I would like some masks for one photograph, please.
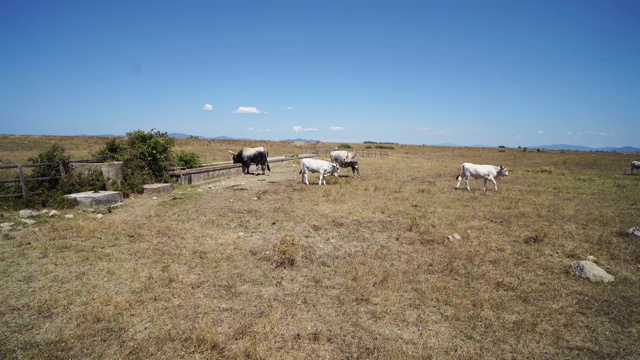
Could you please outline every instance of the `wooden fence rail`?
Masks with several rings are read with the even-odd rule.
[[[28,193],[26,183],[30,181],[45,181],[55,179],[59,179],[64,177],[65,173],[64,166],[59,162],[60,176],[52,177],[46,177],[30,178],[26,177],[23,170],[24,168],[56,165],[56,163],[39,163],[37,164],[26,164],[4,165],[0,165],[0,169],[18,169],[19,175],[19,179],[0,179],[0,184],[7,183],[13,183],[20,182],[22,190],[22,193],[18,194],[0,194],[0,198],[7,198],[18,197],[23,196],[21,197],[25,198],[29,195],[39,194],[40,191]]]

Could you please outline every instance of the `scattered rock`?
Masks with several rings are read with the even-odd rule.
[[[51,210],[48,214],[49,217],[56,216],[60,214],[57,210]]]
[[[34,220],[22,218],[19,220],[29,225],[31,225],[37,222]]]
[[[581,277],[586,278],[593,282],[614,282],[614,277],[601,268],[591,261],[579,261],[571,264],[569,271],[573,274]]]
[[[45,215],[46,215],[50,212],[48,211],[50,210],[44,209],[40,211],[40,214]]]
[[[586,260],[588,261],[595,262],[597,260],[594,256],[588,255],[590,256],[587,256]]]
[[[157,196],[153,196],[152,199],[153,200],[158,200],[158,197]]]
[[[245,233],[243,232],[241,232],[237,235],[242,236],[244,236]]]
[[[102,219],[103,218],[103,214],[97,214],[96,218],[97,216],[97,219]]]
[[[456,233],[453,234],[448,236],[447,239],[450,241],[457,240],[461,240],[461,237]]]
[[[68,215],[64,215],[65,220],[66,219],[70,219],[74,218],[74,215],[72,214],[66,214]]]
[[[627,234],[631,235],[632,236],[640,237],[640,229],[636,228],[637,227],[633,227],[627,230]]]
[[[31,210],[26,209],[24,210],[20,210],[19,215],[20,218],[27,218],[32,217],[38,215],[38,213]]]

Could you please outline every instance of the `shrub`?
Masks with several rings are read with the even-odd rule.
[[[547,237],[549,235],[549,231],[548,228],[544,227],[538,227],[534,232],[534,233],[525,237],[524,242],[524,243],[529,245],[534,244],[542,243]]]
[[[176,156],[176,161],[178,166],[190,169],[200,167],[201,163],[200,158],[198,154],[194,152],[190,152],[180,151]]]
[[[169,180],[166,170],[172,166],[175,160],[171,149],[176,141],[166,133],[153,129],[148,132],[138,130],[126,133],[126,139],[111,138],[106,142],[105,147],[97,151],[93,156],[98,157],[107,157],[112,160],[123,161],[124,165],[123,179],[121,184],[114,186],[114,190],[122,192],[126,198],[132,193],[142,193],[144,184],[155,182],[164,182]]]
[[[349,149],[353,148],[348,144],[343,144],[345,143],[338,145],[338,149]]]
[[[77,206],[76,200],[64,198],[64,195],[77,192],[105,189],[105,179],[101,169],[95,169],[89,173],[70,172],[69,161],[69,156],[65,154],[65,148],[55,142],[46,150],[36,156],[27,159],[27,163],[34,164],[51,163],[47,165],[35,167],[27,177],[32,178],[52,178],[44,181],[30,181],[26,183],[27,190],[29,194],[26,198],[14,198],[6,201],[6,205],[10,208],[26,208],[53,207],[59,209],[71,208]],[[10,183],[2,189],[2,193],[21,193],[21,183]],[[61,169],[65,171],[65,176],[61,177]]]
[[[34,181],[26,183],[29,192],[43,191],[55,189],[60,180],[61,172],[61,168],[64,169],[65,173],[69,173],[69,163],[70,157],[65,154],[65,149],[59,143],[53,143],[48,149],[34,157],[30,157],[26,160],[29,164],[50,163],[52,164],[33,168],[30,177],[35,178],[40,178],[49,177],[53,179],[45,181]]]
[[[292,235],[285,235],[280,238],[273,248],[273,258],[276,267],[284,267],[296,265],[295,264],[298,256],[300,252],[300,241],[296,236]]]

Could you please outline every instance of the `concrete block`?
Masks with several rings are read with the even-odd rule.
[[[123,205],[123,197],[121,192],[111,191],[100,191],[96,192],[92,191],[77,193],[65,195],[65,197],[77,200],[79,204],[89,209],[94,210],[97,208],[104,208],[118,206]]]

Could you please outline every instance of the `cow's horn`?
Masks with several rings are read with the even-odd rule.
[[[228,148],[228,152],[230,152],[230,153],[235,155],[235,153],[234,153],[230,150]]]

